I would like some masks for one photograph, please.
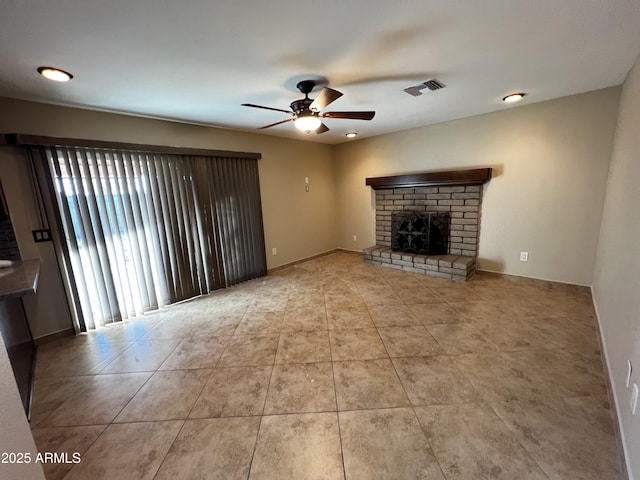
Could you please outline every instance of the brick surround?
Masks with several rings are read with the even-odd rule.
[[[389,182],[395,177],[381,177],[377,179],[367,179],[367,184],[375,187],[376,203],[376,245],[364,250],[366,263],[374,264],[457,281],[465,281],[475,273],[480,228],[482,184],[490,178],[491,172],[489,168],[486,174],[480,170],[461,172],[438,172],[434,174],[424,174],[422,178],[437,180],[438,185],[399,185],[392,188],[375,184],[379,181]],[[428,256],[391,251],[391,213],[400,210],[410,210],[428,213],[447,212],[450,218],[448,255]],[[486,176],[478,181],[472,178],[468,183],[456,178],[447,186],[445,177],[450,173],[459,173],[464,174],[468,172]],[[416,176],[402,177],[401,182],[414,180]]]
[[[449,212],[450,222],[449,254],[476,257],[478,243],[481,197],[481,186],[477,185],[470,186],[450,186],[407,188],[381,189],[376,190],[376,242],[377,246],[391,247],[391,212],[399,210],[410,210],[424,212]]]

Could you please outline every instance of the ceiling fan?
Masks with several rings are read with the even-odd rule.
[[[323,109],[343,95],[342,93],[327,87],[323,88],[315,99],[310,99],[308,95],[316,85],[316,82],[312,80],[304,80],[299,82],[296,86],[305,96],[305,98],[294,101],[290,104],[290,110],[275,108],[253,104],[245,103],[242,106],[278,111],[292,115],[292,118],[261,127],[258,129],[264,129],[276,126],[285,123],[293,121],[297,128],[308,133],[314,131],[319,134],[329,131],[329,129],[321,120],[326,118],[347,119],[370,120],[376,115],[374,111],[327,112],[321,113]]]

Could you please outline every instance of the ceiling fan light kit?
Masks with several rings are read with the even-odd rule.
[[[309,133],[313,131],[320,134],[330,130],[322,121],[325,118],[367,120],[371,120],[375,115],[375,111],[345,112],[321,112],[324,108],[342,96],[342,93],[327,87],[323,88],[315,99],[310,99],[308,95],[316,85],[316,82],[312,80],[305,80],[298,83],[296,86],[305,96],[305,98],[294,101],[290,104],[290,110],[276,108],[246,103],[241,106],[277,111],[289,114],[293,117],[291,118],[258,128],[264,129],[293,121],[295,126],[300,130]]]
[[[303,115],[299,116],[295,119],[294,124],[298,129],[305,132],[309,132],[317,130],[320,126],[322,122],[316,115],[310,114],[312,115]]]

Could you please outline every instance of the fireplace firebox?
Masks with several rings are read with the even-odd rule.
[[[449,214],[444,212],[430,213],[408,210],[391,212],[391,247],[393,251],[423,255],[444,255],[448,254],[449,230]]]

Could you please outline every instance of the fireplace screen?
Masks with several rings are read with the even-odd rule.
[[[448,254],[449,218],[449,213],[428,213],[413,211],[398,211],[392,212],[391,221],[392,236],[391,246],[394,251],[426,255],[444,255]]]

